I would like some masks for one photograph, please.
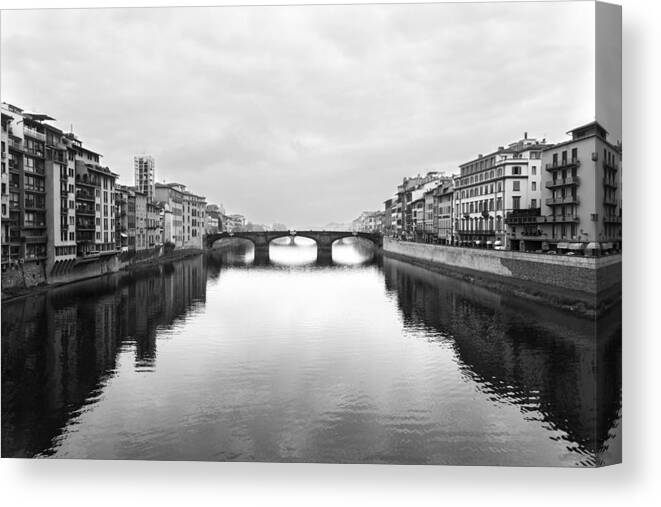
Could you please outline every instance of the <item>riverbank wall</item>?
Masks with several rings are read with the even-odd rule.
[[[586,316],[599,316],[621,301],[621,288],[622,266],[621,255],[598,257],[587,257],[537,254],[514,251],[504,251],[467,248],[400,241],[384,238],[383,251],[384,255],[392,257],[489,288],[498,292],[520,296],[550,304]]]
[[[200,249],[185,249],[164,251],[163,247],[159,247],[136,252],[127,252],[72,261],[63,265],[57,265],[48,271],[45,262],[17,264],[8,267],[1,275],[2,301],[30,294],[53,287],[104,276],[122,271],[135,271],[144,270],[157,265],[178,260],[194,255],[201,255],[204,251]]]

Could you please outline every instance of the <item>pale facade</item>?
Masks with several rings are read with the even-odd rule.
[[[467,163],[460,165],[460,175],[457,179],[454,197],[455,217],[455,243],[470,246],[480,246],[510,248],[509,231],[505,220],[508,212],[523,209],[536,209],[541,206],[542,150],[548,146],[545,142],[530,138],[525,134],[522,139],[487,155],[481,155]]]
[[[155,200],[172,214],[170,229],[166,237],[178,248],[203,248],[203,241],[206,212],[206,202],[204,197],[189,192],[184,185],[176,183],[155,183]],[[166,236],[164,233],[164,242]]]
[[[539,247],[544,249],[584,251],[593,254],[603,251],[620,250],[622,238],[621,147],[608,142],[606,130],[597,121],[569,131],[571,140],[557,144],[544,150],[543,154],[544,172],[544,198],[537,226],[542,238],[536,238]],[[527,243],[533,240],[529,237],[522,237]]]

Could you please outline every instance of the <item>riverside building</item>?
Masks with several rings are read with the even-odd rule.
[[[621,146],[609,142],[606,130],[596,121],[568,131],[571,139],[543,149],[542,163],[544,168],[543,187],[543,200],[540,213],[534,222],[530,221],[512,223],[512,243],[523,250],[549,250],[597,255],[602,252],[620,250],[622,237],[621,172]]]
[[[455,215],[455,243],[468,246],[510,248],[510,242],[506,221],[507,213],[515,210],[539,208],[541,203],[542,151],[549,146],[544,140],[539,141],[530,137],[525,133],[523,139],[519,140],[486,155],[479,154],[475,159],[460,165],[460,174],[456,181],[454,197]]]
[[[173,243],[178,248],[203,248],[203,240],[206,210],[206,202],[205,197],[194,194],[188,191],[184,185],[177,183],[155,183],[155,199],[165,212],[170,212],[171,216],[164,217],[167,222],[164,226],[165,235],[164,241]]]

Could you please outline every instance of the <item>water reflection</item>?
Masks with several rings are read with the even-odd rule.
[[[251,265],[251,245],[172,264],[139,276],[116,276],[59,289],[2,306],[2,455],[143,459],[543,465],[595,465],[620,456],[621,327],[616,313],[596,324],[517,299],[505,298],[474,286],[387,258],[352,266]],[[274,246],[297,257],[300,246],[283,244]],[[352,259],[362,259],[366,252],[355,249]]]
[[[69,421],[101,396],[106,382],[115,375],[117,355],[122,350],[130,351],[135,371],[152,372],[156,365],[157,337],[202,306],[205,300],[206,274],[202,256],[197,258],[161,266],[152,271],[135,275],[116,276],[79,283],[2,305],[2,457],[28,457],[53,454],[58,437]]]
[[[317,259],[317,246],[315,241],[309,238],[290,236],[273,240],[270,244],[269,249],[269,259],[272,264],[277,265],[302,266],[315,264]]]
[[[577,465],[602,465],[606,454],[611,461],[621,460],[621,444],[618,433],[621,414],[621,321],[619,308],[597,322],[573,317],[557,310],[514,298],[503,297],[493,293],[396,260],[386,259],[383,264],[387,291],[397,298],[407,329],[427,331],[426,335],[450,336],[465,375],[477,388],[499,402],[517,405],[526,417],[540,418],[552,430],[559,430],[570,451],[578,456]]]

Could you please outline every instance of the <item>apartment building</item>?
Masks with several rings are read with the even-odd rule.
[[[116,253],[115,222],[115,186],[118,175],[106,167],[100,166],[100,159],[101,155],[83,147],[77,142],[73,144],[75,155],[76,205],[76,231],[77,253],[78,257],[95,257],[101,255],[110,255]],[[71,135],[69,139],[76,140]]]
[[[227,228],[228,232],[236,231],[240,231],[244,230],[245,226],[245,217],[240,214],[232,214],[230,215],[226,215],[224,220]]]
[[[205,232],[206,214],[206,201],[205,197],[194,194],[191,192],[185,191],[183,205],[184,213],[184,218],[183,222],[184,226],[184,246],[188,248],[203,248],[203,240]]]
[[[48,230],[46,220],[45,133],[36,131],[37,121],[33,121],[28,114],[18,107],[3,103],[2,107],[5,147],[3,151],[6,158],[2,160],[7,172],[3,176],[3,203],[8,204],[3,210],[3,265],[12,262],[32,262],[47,261]]]
[[[147,196],[148,203],[154,201],[155,195],[155,159],[150,155],[134,155],[134,169],[135,187],[137,191]]]
[[[460,165],[460,176],[455,180],[456,186],[454,195],[455,217],[454,238],[456,244],[487,247],[510,248],[510,241],[506,221],[507,213],[515,210],[540,208],[541,203],[542,151],[549,146],[545,141],[531,138],[525,133],[523,138],[486,155],[479,154],[476,158]]]
[[[453,202],[454,192],[454,179],[449,179],[432,191],[433,199],[433,220],[432,227],[436,242],[447,245],[452,244],[453,238],[453,218],[454,206]]]
[[[131,191],[129,187],[123,185],[117,184],[115,191],[115,203],[116,207],[115,212],[115,236],[117,249],[123,252],[129,250],[129,211],[128,207],[129,201],[129,195]]]
[[[146,206],[147,210],[147,247],[150,248],[158,247],[162,245],[162,233],[160,223],[160,215],[161,211],[159,206],[152,202],[147,202]]]
[[[160,207],[172,214],[171,221],[168,225],[167,238],[177,247],[194,248],[202,248],[203,244],[206,210],[206,202],[205,198],[188,191],[184,185],[176,183],[155,183],[155,198]]]
[[[134,192],[135,200],[135,248],[137,252],[148,248],[147,209],[147,195],[141,192],[136,188]]]
[[[0,165],[1,170],[0,174],[1,178],[1,241],[2,249],[1,256],[3,268],[5,263],[10,261],[9,249],[10,227],[9,202],[9,171],[8,167],[9,153],[9,128],[13,117],[5,113],[3,104],[1,117],[0,144],[0,154],[1,158]]]
[[[385,201],[384,204],[383,230],[383,234],[391,238],[394,234],[394,206],[396,206],[397,198],[396,194]]]
[[[77,255],[76,217],[75,151],[72,145],[72,135],[64,133],[51,125],[43,124],[42,128],[46,135],[45,162],[48,239],[47,245],[48,267],[55,272],[66,269],[71,266]]]
[[[533,222],[512,224],[514,246],[528,250],[553,250],[561,252],[575,251],[595,255],[607,251],[620,250],[622,238],[621,169],[621,146],[609,142],[605,128],[596,121],[568,131],[571,139],[543,149],[542,159],[544,170],[543,182],[544,196],[540,214]]]

